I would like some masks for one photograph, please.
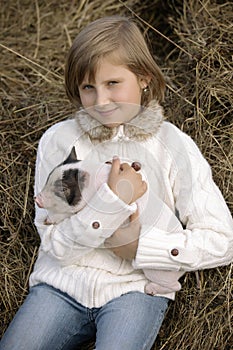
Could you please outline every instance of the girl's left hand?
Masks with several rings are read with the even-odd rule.
[[[105,240],[105,247],[111,250],[114,254],[123,259],[132,260],[135,258],[138,245],[138,241],[140,233],[141,226],[139,220],[139,212],[138,210],[129,217],[129,223],[126,227],[120,228],[115,231],[112,236]]]

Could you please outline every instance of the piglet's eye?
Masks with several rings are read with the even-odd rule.
[[[71,189],[63,183],[62,185],[62,189],[65,197],[68,198],[69,197],[71,193]]]

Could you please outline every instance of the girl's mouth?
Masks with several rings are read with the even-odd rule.
[[[103,117],[108,117],[112,115],[117,109],[118,108],[114,108],[110,110],[96,110],[99,114],[100,115]]]

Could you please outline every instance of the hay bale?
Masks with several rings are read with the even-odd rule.
[[[1,40],[0,49],[1,71],[0,89],[1,103],[0,123],[1,205],[1,242],[0,253],[1,259],[0,292],[1,300],[0,335],[2,334],[27,293],[29,276],[36,258],[39,241],[33,222],[34,213],[33,190],[34,166],[38,141],[45,130],[53,124],[70,116],[74,111],[65,94],[63,84],[64,61],[68,49],[79,29],[98,17],[114,13],[131,14],[141,17],[141,24],[151,41],[151,45],[166,76],[167,84],[167,94],[164,106],[169,119],[194,138],[212,167],[214,177],[233,213],[233,191],[232,166],[233,162],[232,93],[232,59],[231,61],[233,11],[231,3],[214,0],[204,2],[192,0],[160,1],[135,1],[99,0],[76,2],[59,1],[59,7],[55,0],[36,2],[24,0],[15,1],[10,0],[1,2],[1,20],[0,24]],[[232,277],[231,266],[200,272],[198,286],[195,274],[189,273],[184,278],[182,291],[178,293],[175,303],[171,304],[165,321],[154,346],[155,350],[203,350],[216,349],[227,350],[233,347],[231,336],[232,312]]]

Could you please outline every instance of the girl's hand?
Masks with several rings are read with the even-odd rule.
[[[113,157],[112,165],[109,176],[108,180],[108,184],[112,191],[122,200],[127,204],[130,204],[134,202],[146,192],[147,186],[146,182],[142,180],[141,174],[135,171],[133,167],[126,163],[120,164],[120,159],[117,157]]]
[[[115,254],[123,259],[131,260],[135,258],[138,245],[138,241],[140,233],[141,226],[139,220],[139,212],[138,210],[129,217],[129,223],[126,227],[120,228],[114,232],[112,236],[105,240],[105,247],[111,250]]]

